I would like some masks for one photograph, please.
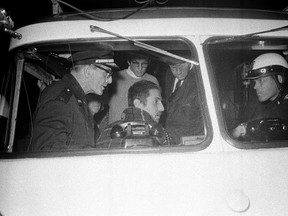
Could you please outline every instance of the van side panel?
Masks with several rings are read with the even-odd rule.
[[[288,210],[286,203],[288,196],[287,171],[288,167],[287,158],[287,150],[260,150],[233,152],[220,154],[200,152],[194,153],[111,155],[75,157],[2,160],[0,164],[0,177],[1,181],[0,188],[1,199],[0,204],[0,210],[3,215],[15,216],[24,215],[99,215],[212,215],[216,212],[221,215],[238,215],[237,211],[242,211],[249,215],[281,215]]]

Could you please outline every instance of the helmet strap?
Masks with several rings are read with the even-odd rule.
[[[278,75],[272,75],[273,78],[276,84],[279,91],[281,91],[282,87],[282,84],[279,82]]]
[[[279,91],[279,93],[276,99],[276,100],[278,103],[279,104],[283,102],[283,100],[282,96],[288,86],[288,79],[284,79],[284,83],[280,83],[277,76],[279,75],[272,75],[273,79],[274,79],[276,84]]]

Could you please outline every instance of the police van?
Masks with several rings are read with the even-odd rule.
[[[235,139],[231,131],[243,121],[246,108],[250,102],[258,101],[253,82],[244,79],[251,63],[257,56],[266,53],[277,53],[288,59],[288,12],[277,11],[176,7],[178,8],[148,8],[136,11],[132,9],[117,9],[57,14],[16,30],[17,36],[10,41],[9,53],[9,69],[1,88],[9,106],[9,113],[5,130],[1,131],[0,178],[0,215],[6,216],[33,215],[126,215],[206,215],[250,215],[286,215],[288,211],[288,135],[288,125],[284,118],[260,119],[249,123],[248,131],[254,139]],[[146,72],[156,77],[162,89],[166,89],[165,83],[167,76],[171,75],[166,59],[174,59],[189,63],[194,67],[197,97],[195,104],[199,105],[204,128],[201,134],[181,137],[181,142],[177,145],[166,146],[136,145],[120,148],[101,148],[65,151],[47,151],[35,152],[27,151],[31,139],[33,115],[41,93],[38,85],[39,81],[47,85],[60,79],[69,71],[68,58],[75,52],[90,49],[98,49],[103,46],[110,46],[114,53],[114,59],[121,70],[127,67],[126,53],[133,51],[142,51],[152,59]],[[188,58],[177,54],[182,52],[190,53]],[[115,72],[112,84],[118,80]],[[167,99],[163,91],[163,102]]]

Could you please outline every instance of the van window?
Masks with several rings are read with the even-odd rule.
[[[175,63],[174,59],[165,55],[142,49],[136,47],[128,41],[120,40],[90,41],[58,42],[39,44],[32,44],[28,46],[18,48],[12,52],[11,69],[8,74],[12,76],[11,87],[17,89],[17,80],[20,76],[20,83],[19,100],[17,100],[17,94],[13,89],[10,99],[10,119],[7,131],[8,136],[4,145],[4,149],[10,149],[11,152],[25,152],[29,151],[35,130],[35,126],[33,122],[40,97],[46,87],[60,81],[65,75],[69,74],[73,64],[69,57],[76,52],[93,49],[97,50],[99,47],[108,46],[113,49],[115,62],[119,67],[118,72],[114,72],[112,76],[113,81],[105,90],[102,96],[100,96],[102,104],[101,108],[95,116],[95,124],[98,128],[95,148],[88,150],[91,151],[121,149],[124,151],[142,148],[158,149],[183,148],[190,149],[194,151],[206,148],[208,144],[208,132],[206,112],[204,108],[205,100],[203,96],[203,91],[201,77],[199,71],[199,66],[195,65],[189,66],[189,73],[191,76],[191,80],[185,84],[185,88],[189,89],[178,96],[180,100],[173,100],[175,104],[170,104],[169,106],[174,106],[174,111],[169,114],[168,106],[171,94],[171,89],[174,85],[174,77],[170,65],[180,64],[177,62]],[[147,68],[146,73],[156,78],[161,90],[162,102],[164,109],[158,124],[167,132],[170,141],[168,145],[156,145],[158,131],[150,125],[145,130],[145,125],[138,125],[134,126],[132,121],[132,136],[127,125],[120,125],[125,133],[120,137],[113,137],[110,131],[109,138],[113,139],[113,145],[101,145],[98,139],[101,135],[113,122],[109,122],[110,114],[111,106],[119,106],[110,103],[111,98],[113,97],[122,78],[119,71],[125,70],[129,67],[128,60],[128,56],[136,52],[140,52],[149,58],[149,63],[145,62]],[[193,45],[185,40],[177,38],[158,38],[150,39],[138,39],[140,41],[180,56],[184,54],[186,58],[198,61],[198,56]],[[186,125],[179,122],[181,130],[178,129],[178,125],[171,122],[167,125],[167,121],[168,117],[180,115],[185,116]],[[15,98],[18,104],[18,110],[11,105]],[[189,99],[181,102],[182,94]],[[135,67],[140,67],[138,62],[134,61]],[[179,137],[175,140],[171,141],[175,134]],[[195,123],[192,128],[190,122]]]
[[[287,114],[288,109],[287,92],[287,69],[283,75],[285,80],[279,82],[277,75],[267,76],[260,81],[260,79],[250,79],[249,74],[252,69],[258,69],[267,66],[266,64],[278,64],[278,59],[274,60],[270,58],[257,63],[252,64],[255,59],[263,54],[272,53],[272,56],[280,54],[284,60],[283,63],[287,62],[287,56],[288,40],[279,38],[261,38],[257,37],[257,39],[235,40],[228,41],[222,38],[216,38],[212,40],[205,46],[205,50],[209,58],[209,67],[215,78],[217,91],[217,98],[219,98],[219,117],[224,127],[224,132],[229,138],[235,140],[231,143],[240,148],[255,148],[278,147],[287,146],[288,134]],[[268,85],[273,87],[274,90],[271,89],[265,92],[263,83],[265,79],[272,82]],[[241,132],[235,130],[239,125],[244,127],[238,128]]]

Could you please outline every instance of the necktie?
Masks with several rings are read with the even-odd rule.
[[[174,93],[178,90],[181,85],[181,80],[177,80],[177,82],[175,88],[173,92]]]
[[[168,101],[171,101],[175,95],[175,94],[180,87],[181,85],[181,80],[177,80],[177,82],[174,90],[171,94],[168,99]]]

